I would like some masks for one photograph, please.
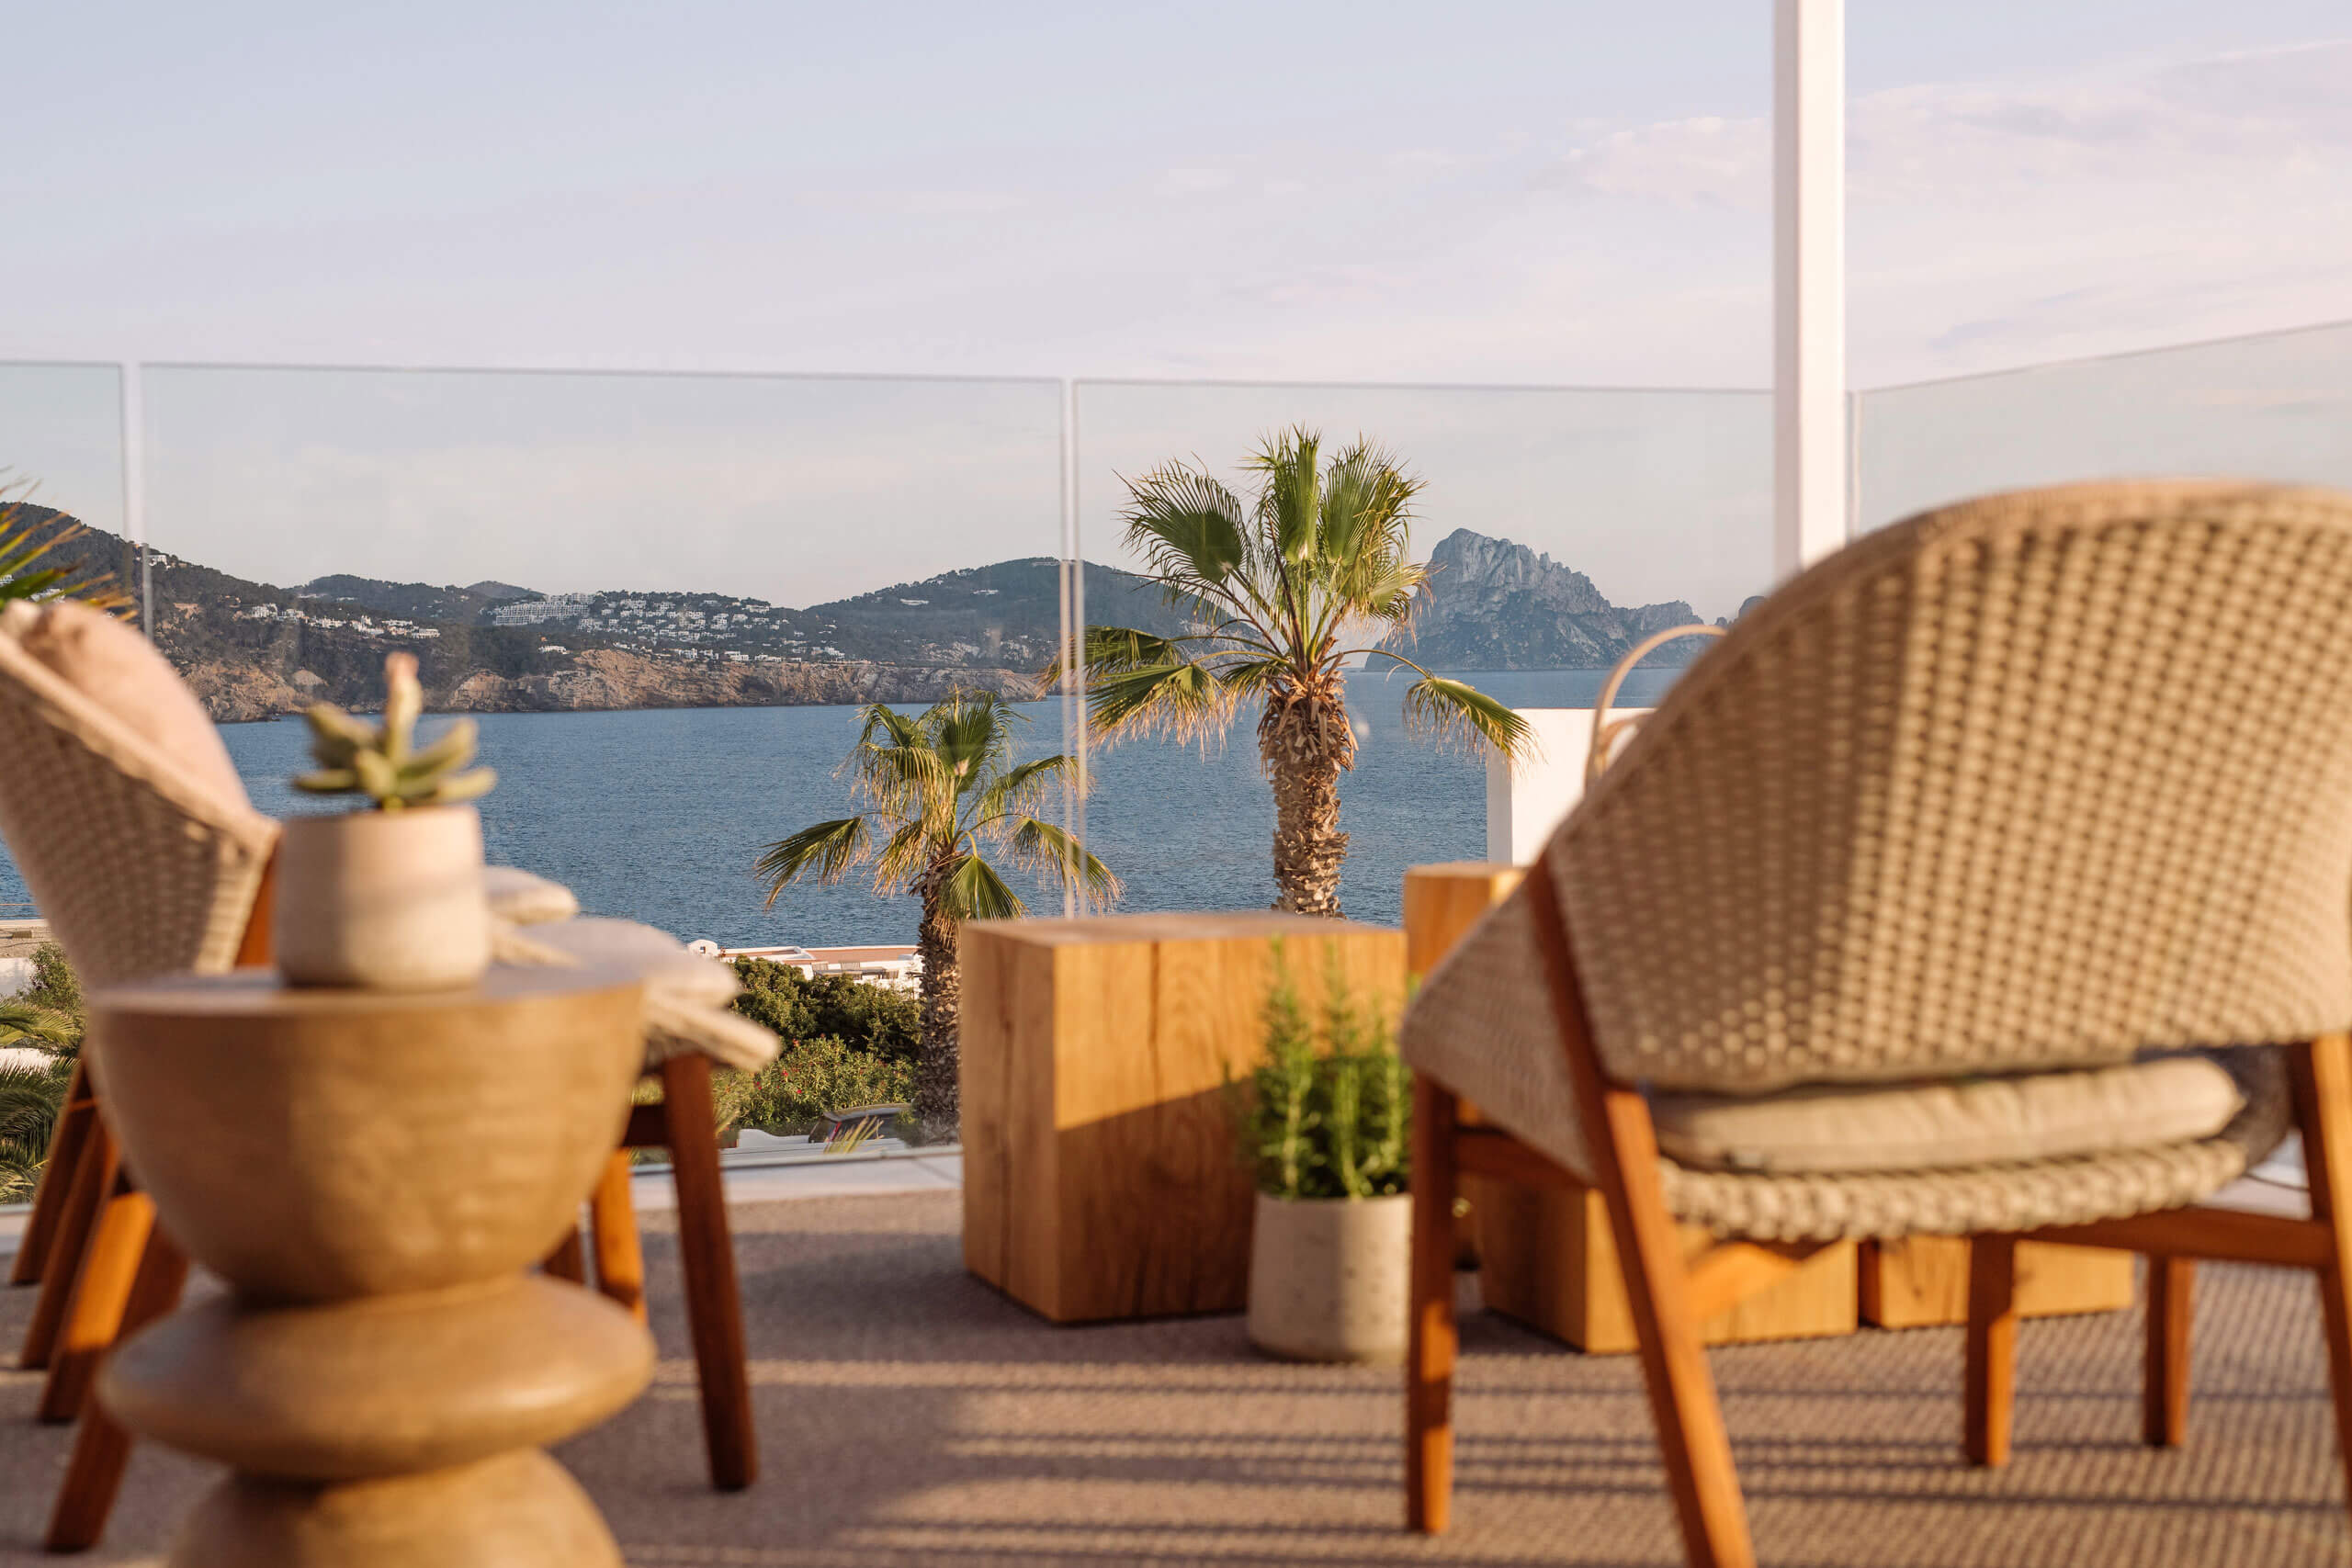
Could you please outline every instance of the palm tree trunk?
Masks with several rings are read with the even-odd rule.
[[[958,926],[942,908],[942,888],[950,867],[933,869],[917,886],[924,906],[917,949],[921,959],[921,1035],[916,1069],[913,1111],[923,1143],[953,1143],[959,1135],[959,1010]]]
[[[1352,761],[1354,745],[1343,705],[1332,695],[1301,694],[1271,700],[1260,730],[1261,758],[1275,795],[1276,814],[1272,849],[1277,894],[1273,908],[1336,919],[1341,916],[1339,887],[1349,836],[1340,830],[1339,776]]]

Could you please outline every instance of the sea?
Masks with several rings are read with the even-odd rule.
[[[851,705],[481,715],[481,761],[499,771],[499,786],[481,802],[488,856],[569,885],[587,913],[642,920],[687,941],[705,937],[726,946],[885,944],[914,940],[920,910],[911,896],[878,897],[859,872],[838,886],[793,885],[769,906],[752,869],[764,846],[810,823],[848,815],[854,808],[842,766],[858,734],[861,710]],[[1251,712],[1242,714],[1222,747],[1135,739],[1095,750],[1086,818],[1090,845],[1125,883],[1119,910],[1261,909],[1272,904],[1272,795],[1259,767]],[[1341,780],[1342,828],[1351,837],[1340,897],[1349,917],[1391,925],[1399,921],[1403,873],[1417,863],[1485,858],[1485,762],[1408,737],[1401,710],[1408,677],[1360,671],[1348,676],[1348,705],[1359,736],[1356,765]],[[295,717],[220,728],[256,807],[274,816],[347,808],[347,803],[299,795],[287,781],[308,766],[306,724]],[[1589,707],[1606,674],[1600,670],[1467,673],[1458,677],[1516,707]],[[1060,703],[1023,704],[1015,755],[1023,761],[1062,749]],[[1061,913],[1059,889],[1006,867],[1008,879],[1038,915]],[[1629,707],[1652,703],[1678,671],[1636,670],[1618,700]],[[0,904],[28,907],[12,860],[0,869]]]

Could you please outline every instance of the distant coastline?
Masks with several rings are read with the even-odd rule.
[[[148,630],[218,723],[248,723],[299,712],[320,699],[363,712],[381,704],[383,655],[396,648],[415,653],[432,709],[481,714],[929,704],[958,687],[1035,700],[1060,643],[1065,564],[1052,558],[1023,558],[961,569],[800,609],[725,593],[633,590],[548,593],[497,581],[444,586],[335,574],[288,588],[244,579],[151,547],[143,563],[129,540],[88,528],[62,553],[131,586],[153,584]],[[1685,602],[1616,607],[1582,574],[1517,544],[1457,528],[1434,547],[1428,603],[1394,648],[1434,669],[1506,671],[1608,669],[1648,633],[1697,618]],[[1168,636],[1194,629],[1148,579],[1086,562],[1084,590],[1091,620]],[[62,531],[74,521],[52,510],[25,508],[38,527]],[[1687,641],[1657,651],[1646,663],[1679,665],[1695,651]]]

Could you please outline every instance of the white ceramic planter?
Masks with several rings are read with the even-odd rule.
[[[293,818],[286,821],[278,855],[272,934],[277,967],[294,984],[420,991],[463,987],[479,978],[489,965],[491,936],[480,819],[471,805]]]
[[[1373,1199],[1288,1200],[1257,1194],[1249,1292],[1248,1325],[1251,1341],[1265,1352],[1286,1359],[1310,1361],[1391,1363],[1402,1361],[1407,1343],[1411,1202],[1406,1194]]]

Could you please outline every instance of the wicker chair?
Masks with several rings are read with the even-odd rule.
[[[213,972],[268,961],[269,864],[278,833],[276,821],[190,782],[169,757],[0,634],[0,746],[10,764],[0,775],[0,829],[52,932],[86,984],[98,987],[159,972]],[[129,1453],[129,1437],[86,1401],[98,1361],[119,1336],[171,1309],[185,1284],[188,1262],[154,1224],[153,1207],[123,1170],[96,1089],[77,1065],[9,1282],[40,1286],[19,1364],[49,1371],[39,1413],[48,1421],[83,1420],[47,1536],[51,1550],[85,1549],[102,1534]],[[629,1196],[629,1149],[666,1149],[677,1183],[682,1251],[712,1484],[725,1491],[749,1486],[758,1470],[741,1318],[710,1105],[711,1062],[743,1066],[775,1049],[763,1030],[732,1014],[665,1006],[648,999],[648,1071],[662,1083],[662,1101],[638,1107],[591,1204],[599,1289],[643,1318],[642,1262]],[[493,911],[528,919],[563,911],[525,888],[492,893]],[[503,938],[502,962],[564,962],[562,955]],[[550,1269],[578,1280],[585,1274],[575,1241],[550,1258]]]
[[[1413,1315],[1408,1374],[1408,1522],[1437,1532],[1450,1510],[1454,1183],[1463,1170],[1600,1186],[1616,1235],[1671,1493],[1691,1563],[1721,1568],[1753,1562],[1743,1502],[1696,1325],[1838,1239],[1973,1235],[1962,1447],[1973,1463],[2001,1465],[2010,1446],[2015,1245],[2020,1238],[2118,1247],[2151,1256],[2146,1438],[2182,1439],[2191,1258],[2309,1268],[2319,1279],[2340,1447],[2352,1461],[2352,1337],[2344,1276],[2352,1244],[2352,646],[2334,631],[2352,591],[2352,497],[2308,490],[2188,482],[2077,487],[1996,497],[1940,511],[1867,536],[1777,592],[1698,660],[1550,840],[1536,870],[1439,965],[1405,1019],[1400,1045],[1417,1075]],[[1685,1090],[1761,1098],[1797,1085],[1922,1082],[2098,1066],[2166,1047],[2210,1047],[2240,1083],[2244,1107],[2213,1136],[2005,1164],[1797,1174],[1688,1168],[1659,1156],[1650,1097]],[[2309,1220],[2194,1207],[2260,1158],[2297,1126],[2312,1174]],[[1676,1222],[1703,1224],[1718,1244],[1686,1261]]]

